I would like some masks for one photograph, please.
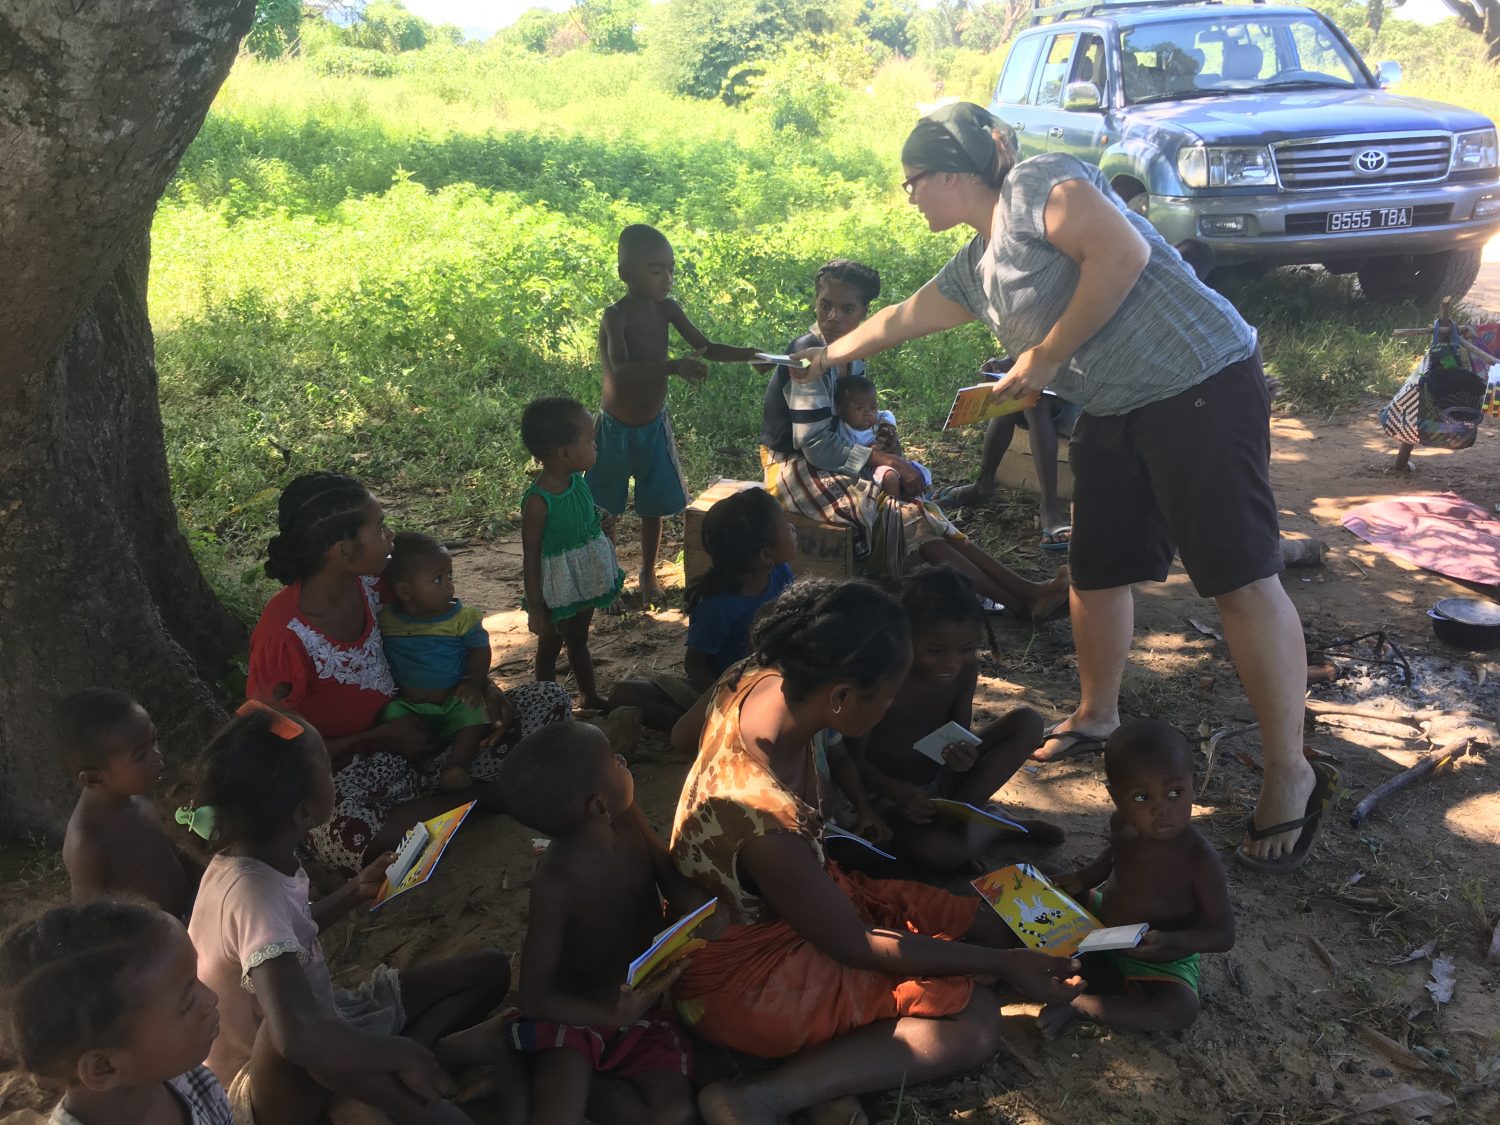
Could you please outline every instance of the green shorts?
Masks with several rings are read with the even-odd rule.
[[[1126,990],[1143,983],[1159,982],[1184,984],[1198,996],[1200,973],[1200,954],[1194,953],[1177,960],[1160,962],[1148,961],[1132,957],[1122,949],[1084,955],[1084,976],[1093,992],[1098,986],[1104,991],[1111,991],[1115,988]],[[1089,908],[1097,918],[1102,904],[1102,892],[1096,888],[1089,893]]]
[[[441,704],[424,703],[398,698],[386,706],[379,715],[379,722],[385,722],[411,715],[422,717],[430,723],[441,741],[446,744],[460,731],[475,726],[490,726],[490,719],[485,711],[471,707],[454,695]]]

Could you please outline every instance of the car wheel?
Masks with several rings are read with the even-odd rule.
[[[1149,213],[1150,197],[1148,192],[1140,191],[1126,198],[1125,204],[1128,209],[1141,216],[1149,219]]]
[[[1435,308],[1443,297],[1462,298],[1474,283],[1480,270],[1481,250],[1453,250],[1427,255],[1412,255],[1372,259],[1362,264],[1357,273],[1361,289],[1367,298],[1380,303],[1397,303],[1410,301],[1425,309]]]

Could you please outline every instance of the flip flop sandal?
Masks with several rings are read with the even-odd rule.
[[[1237,846],[1235,850],[1235,859],[1242,865],[1251,869],[1272,874],[1280,874],[1294,871],[1306,862],[1323,815],[1328,809],[1337,790],[1339,774],[1332,766],[1320,761],[1313,761],[1312,767],[1317,777],[1315,786],[1308,800],[1304,816],[1269,828],[1257,828],[1253,822],[1253,815],[1247,823],[1246,836],[1253,841],[1262,840],[1300,828],[1300,833],[1292,851],[1274,859],[1262,859],[1248,856]]]
[[[1060,554],[1067,553],[1070,548],[1072,524],[1064,524],[1051,528],[1043,528],[1039,545],[1040,549],[1047,552]],[[1058,540],[1057,536],[1067,534],[1067,539]]]
[[[1063,744],[1061,750],[1045,758],[1037,758],[1033,755],[1031,760],[1043,763],[1057,762],[1087,753],[1097,753],[1103,751],[1107,738],[1075,730],[1047,732],[1045,741],[1056,741]]]

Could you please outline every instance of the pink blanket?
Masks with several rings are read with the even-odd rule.
[[[1404,496],[1370,502],[1350,511],[1342,520],[1344,527],[1364,540],[1421,567],[1467,582],[1500,585],[1500,520],[1480,506],[1450,492],[1439,495]]]

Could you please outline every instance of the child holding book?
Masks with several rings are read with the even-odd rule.
[[[624,511],[631,479],[635,481],[634,505],[641,524],[640,592],[646,608],[662,604],[666,594],[655,574],[663,517],[681,512],[688,502],[666,405],[669,377],[674,374],[696,385],[708,375],[703,359],[713,362],[746,362],[755,358],[755,350],[711,342],[689,319],[679,304],[670,297],[675,271],[675,254],[666,237],[650,226],[635,224],[624,228],[618,241],[618,273],[628,292],[605,310],[598,337],[602,376],[602,404],[595,437],[598,461],[588,472],[588,483],[601,506],[616,517]],[[689,355],[669,360],[669,326],[694,350]]]
[[[486,707],[491,650],[481,610],[464,606],[454,595],[452,556],[440,542],[419,532],[396,533],[384,576],[394,594],[394,601],[382,607],[378,619],[387,661],[400,693],[378,716],[382,724],[414,714],[430,726],[439,746],[449,746],[439,774],[438,789],[445,791],[464,789],[473,784],[470,768],[485,736],[494,726]]]
[[[231,1111],[223,1087],[203,1064],[219,1026],[216,994],[198,979],[195,949],[181,923],[159,910],[133,903],[98,901],[58,907],[9,931],[0,942],[0,1037],[20,1067],[47,1085],[64,1088],[62,1098],[47,1120],[51,1125],[231,1125]]]
[[[581,722],[554,723],[522,741],[506,760],[502,778],[515,818],[551,838],[532,877],[529,928],[520,959],[520,1019],[510,1026],[514,1047],[536,1054],[532,1123],[583,1123],[585,1119],[619,1125],[667,1125],[697,1121],[689,1078],[689,1047],[686,1034],[662,1000],[682,969],[664,970],[635,990],[625,983],[631,959],[646,951],[663,925],[662,898],[674,917],[701,906],[709,897],[676,871],[665,849],[635,805],[631,771],[600,729]]]
[[[205,873],[188,931],[197,950],[199,976],[220,996],[220,1029],[207,1063],[228,1089],[238,1122],[260,1121],[261,1125],[313,1125],[338,1098],[377,1107],[399,1125],[468,1122],[468,1117],[443,1099],[451,1084],[444,1068],[499,1062],[505,1041],[498,1020],[479,1022],[502,999],[509,985],[508,958],[497,949],[477,952],[398,972],[384,964],[356,991],[335,990],[318,937],[320,930],[377,895],[393,855],[382,855],[332,895],[309,905],[309,878],[296,856],[306,832],[332,815],[335,797],[326,748],[316,729],[256,701],[248,701],[204,751],[198,763],[197,806],[180,815],[218,851]]]
[[[520,429],[523,442],[542,469],[522,497],[523,582],[529,630],[537,636],[536,681],[555,681],[557,659],[564,646],[585,707],[602,711],[609,706],[597,690],[587,634],[595,610],[613,605],[624,583],[612,542],[602,529],[586,473],[596,462],[593,419],[582,405],[571,398],[553,397],[532,401],[523,412]]]
[[[150,792],[162,774],[163,762],[154,724],[144,708],[122,692],[93,687],[69,694],[56,704],[54,716],[63,763],[82,788],[63,841],[63,859],[70,878],[73,900],[140,895],[178,918],[188,917],[202,872],[201,864],[185,855],[169,838]]]
[[[978,678],[978,648],[986,624],[971,580],[948,567],[931,567],[910,574],[900,585],[900,600],[912,633],[912,667],[884,718],[852,748],[869,792],[884,801],[895,852],[935,871],[948,871],[975,860],[983,850],[1007,831],[1003,826],[973,823],[941,816],[932,801],[938,796],[984,808],[1042,741],[1043,719],[1030,708],[1018,707],[977,731],[978,745],[956,740],[943,748],[941,763],[914,748],[914,744],[950,722],[969,730]],[[1019,820],[1028,832],[1019,839],[1051,845],[1062,842],[1063,832],[1053,824],[1037,820]]]
[[[1108,791],[1115,804],[1108,847],[1086,867],[1057,881],[1058,888],[1080,900],[1105,927],[1145,923],[1150,926],[1134,949],[1083,955],[1088,991],[1067,1002],[1046,1005],[1039,1021],[1046,1035],[1054,1036],[1076,1017],[1125,1030],[1177,1030],[1191,1025],[1197,1017],[1200,954],[1227,951],[1234,945],[1235,925],[1222,865],[1212,844],[1191,823],[1194,788],[1192,753],[1184,736],[1163,720],[1142,719],[1124,723],[1106,739],[1105,764]]]
[[[900,457],[903,453],[896,431],[896,421],[892,412],[879,409],[876,385],[865,376],[851,373],[840,378],[835,385],[834,412],[839,421],[838,434],[843,441]],[[903,494],[900,474],[890,465],[877,465],[867,462],[864,471],[886,494],[899,499]],[[931,471],[920,462],[910,461],[911,466],[920,474],[923,486],[920,493],[914,492],[908,499],[917,498],[932,487]]]

